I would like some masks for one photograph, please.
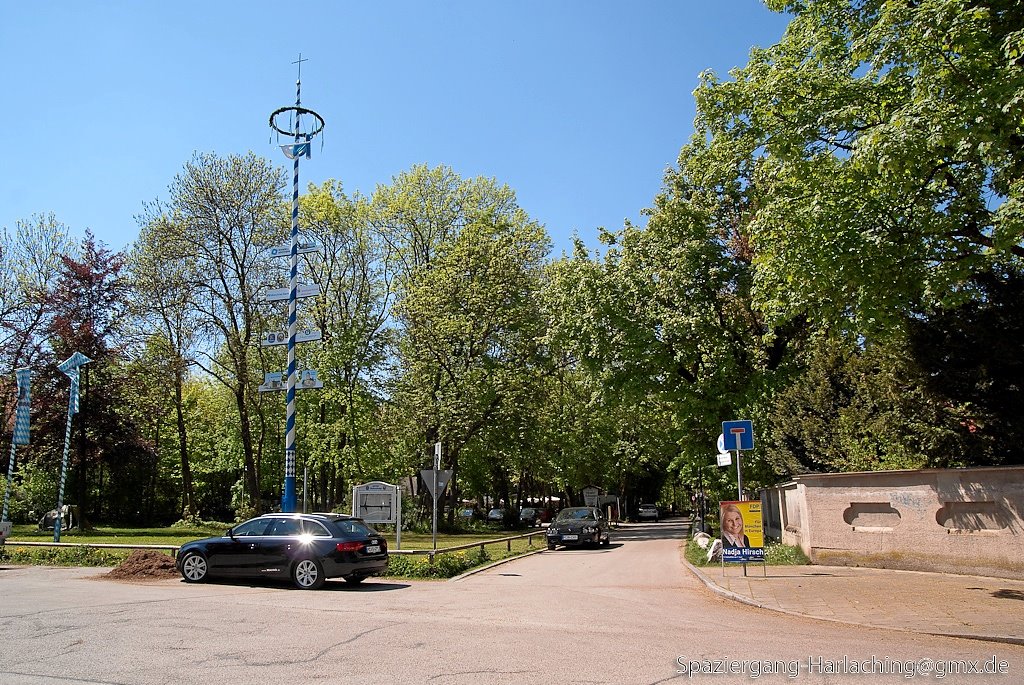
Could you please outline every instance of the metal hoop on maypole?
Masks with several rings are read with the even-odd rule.
[[[293,184],[291,233],[287,253],[290,259],[288,297],[286,415],[285,466],[284,489],[281,505],[282,512],[294,512],[296,505],[296,434],[295,428],[297,376],[295,349],[297,333],[297,298],[319,293],[315,287],[312,293],[307,285],[300,288],[298,281],[298,254],[311,251],[305,244],[300,251],[298,222],[299,206],[299,161],[302,156],[311,158],[311,140],[324,129],[324,119],[314,111],[301,106],[301,63],[305,61],[300,55],[297,61],[299,76],[296,82],[296,105],[277,109],[270,115],[270,126],[276,133],[293,137],[293,143],[281,146],[286,158],[293,160]],[[305,371],[303,387],[314,388],[323,386],[316,378],[316,372]],[[279,379],[275,385],[269,377],[276,374],[267,374],[261,390],[279,389]],[[303,131],[302,116],[312,117],[315,122],[309,132]],[[292,119],[287,127],[278,121],[286,113]],[[267,296],[268,300],[278,299],[270,291]],[[278,253],[284,254],[279,248],[274,248]]]

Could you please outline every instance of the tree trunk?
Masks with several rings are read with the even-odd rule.
[[[239,415],[244,462],[243,478],[244,482],[245,501],[242,505],[262,513],[262,505],[260,498],[259,477],[254,457],[252,438],[249,423],[247,407],[245,401],[245,385],[240,383],[235,393],[236,403]]]
[[[182,508],[181,513],[182,519],[187,520],[199,514],[194,507],[194,492],[190,464],[187,447],[187,430],[183,407],[183,371],[180,364],[175,373],[175,404],[179,453],[181,465],[182,485]]]

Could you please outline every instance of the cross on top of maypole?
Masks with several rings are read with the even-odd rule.
[[[297,60],[291,63],[298,65],[298,69],[297,84],[301,83],[301,63],[305,61],[310,61],[307,59],[303,59],[300,52]]]

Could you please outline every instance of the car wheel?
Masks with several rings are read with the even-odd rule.
[[[186,582],[195,583],[203,582],[207,579],[209,567],[206,558],[201,554],[197,552],[190,552],[185,555],[181,565],[181,575]]]
[[[292,578],[294,583],[297,588],[305,590],[312,590],[319,589],[324,583],[326,579],[324,573],[322,565],[315,559],[308,558],[299,560],[292,569]]]
[[[354,586],[361,584],[365,580],[365,576],[348,576],[344,578],[347,583]]]
[[[610,546],[610,535],[606,536],[603,542],[603,544],[606,548]]]
[[[554,543],[548,543],[547,545],[547,549],[550,551],[552,551],[556,549],[556,544]]]

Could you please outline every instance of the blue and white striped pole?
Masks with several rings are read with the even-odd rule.
[[[0,521],[7,521],[9,512],[9,502],[12,483],[17,445],[28,445],[30,437],[30,413],[31,409],[30,390],[30,381],[31,371],[25,368],[15,370],[18,392],[15,421],[10,452],[6,485]]]
[[[79,412],[79,367],[93,360],[76,351],[72,356],[57,366],[59,369],[71,379],[68,410],[61,472],[59,484],[58,499],[56,510],[57,514],[54,524],[54,542],[60,542],[64,493],[70,446],[70,440],[72,424],[72,416]]]
[[[298,243],[299,183],[299,154],[295,154],[293,162],[293,187],[290,255],[290,271],[288,317],[286,414],[285,467],[284,493],[281,508],[283,512],[294,512],[296,507],[296,437],[295,424],[296,406],[295,401],[297,380],[295,350],[297,327]],[[294,142],[297,147],[301,140],[299,121],[301,115],[296,113]],[[301,79],[296,80],[296,108],[300,106]]]

